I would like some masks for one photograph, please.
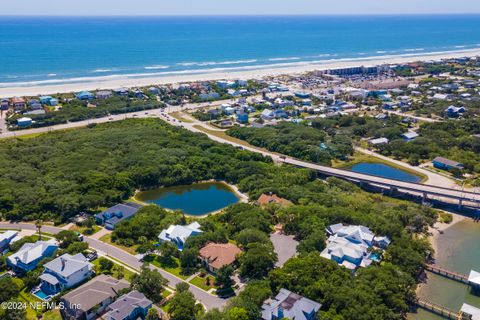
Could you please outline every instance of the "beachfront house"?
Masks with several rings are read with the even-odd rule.
[[[9,230],[2,233],[0,235],[0,255],[4,254],[9,248],[10,242],[11,244],[12,240],[16,238],[18,234],[18,231]]]
[[[19,111],[25,108],[26,106],[26,104],[25,99],[19,97],[15,97],[11,99],[11,103],[15,111]]]
[[[229,243],[209,243],[199,250],[199,256],[203,266],[210,272],[215,273],[221,268],[228,265],[232,265],[236,260],[238,255],[242,252],[236,245]]]
[[[294,293],[286,289],[282,288],[275,298],[266,300],[263,304],[261,313],[262,317],[262,320],[277,320],[284,319],[307,320],[312,320],[316,319],[316,316],[321,307],[320,303],[314,301]]]
[[[179,250],[182,251],[186,241],[189,237],[198,235],[203,232],[200,228],[200,224],[198,222],[194,222],[186,226],[176,225],[170,225],[168,229],[162,230],[158,238],[160,243],[167,241],[171,242],[176,245]]]
[[[464,168],[464,165],[460,163],[446,158],[441,157],[437,157],[432,160],[432,162],[434,167],[438,169],[445,170],[447,171],[454,168],[461,170],[465,169]]]
[[[105,310],[118,296],[119,291],[129,288],[130,283],[123,279],[119,280],[107,275],[101,274],[88,282],[61,297],[61,301],[64,307],[60,309],[63,319],[71,319],[86,320],[97,319]]]
[[[76,94],[76,98],[80,100],[90,100],[94,99],[94,95],[91,92],[87,91],[82,91]]]
[[[118,204],[112,207],[111,207],[104,211],[95,215],[95,219],[97,224],[104,225],[107,230],[113,230],[118,223],[122,221],[130,218],[135,215],[142,206],[135,203],[129,202],[122,204]]]
[[[147,299],[144,294],[138,291],[134,290],[130,292],[121,296],[114,302],[110,304],[107,308],[107,312],[102,318],[106,320],[131,320],[144,319],[147,315],[149,309],[151,309],[153,304],[151,300]]]
[[[13,271],[22,273],[30,271],[37,267],[38,263],[42,260],[53,255],[58,248],[58,243],[53,239],[46,241],[38,241],[34,243],[26,243],[15,253],[7,257],[7,264]]]
[[[0,110],[8,110],[10,105],[10,101],[7,99],[1,99],[0,102]]]
[[[109,90],[101,90],[96,93],[96,98],[102,100],[110,98],[113,96],[113,92]]]
[[[126,88],[122,88],[124,87],[120,88],[113,89],[113,93],[116,95],[120,96],[124,96],[125,97],[129,95],[129,90]]]
[[[377,246],[380,249],[385,249],[390,243],[390,238],[383,236],[375,236],[368,227],[351,225],[349,226],[339,223],[330,226],[326,228],[326,232],[329,236],[326,248],[322,251],[320,255],[325,258],[334,261],[350,270],[355,270],[359,267],[367,267],[374,261],[379,261],[380,257],[378,253],[372,253],[370,249]]]
[[[233,81],[217,81],[216,83],[218,87],[222,89],[226,89],[236,87],[237,83]]]
[[[90,263],[83,254],[79,253],[73,256],[67,253],[49,262],[44,265],[44,271],[40,277],[41,282],[40,287],[42,291],[49,295],[54,295],[64,290],[72,287],[88,279],[92,274],[93,264]]]

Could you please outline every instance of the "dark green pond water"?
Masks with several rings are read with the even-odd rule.
[[[157,204],[161,207],[173,210],[180,210],[189,215],[196,216],[201,216],[224,208],[232,204],[239,202],[239,199],[230,187],[222,183],[211,182],[213,183],[204,183],[156,189],[138,193],[136,196],[137,199],[144,202]]]

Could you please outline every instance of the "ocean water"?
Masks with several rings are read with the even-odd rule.
[[[322,16],[210,17],[17,17],[0,17],[0,87],[47,84],[90,81],[96,78],[122,78],[157,76],[165,75],[292,66],[313,62],[329,62],[339,60],[354,60],[393,55],[412,56],[435,52],[456,51],[480,48],[480,15],[441,15],[421,16]]]

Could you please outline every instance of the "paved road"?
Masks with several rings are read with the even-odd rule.
[[[136,257],[114,246],[89,237],[85,237],[85,241],[89,244],[91,248],[104,253],[109,256],[120,261],[124,264],[134,269],[140,269],[142,265]],[[227,300],[218,297],[208,293],[205,291],[190,284],[190,290],[194,295],[198,301],[200,301],[207,309],[222,308],[226,305]],[[36,230],[35,224],[23,223],[18,223],[0,222],[0,229],[15,229]],[[167,279],[171,287],[175,287],[179,283],[185,281],[161,269],[154,266],[150,267],[159,271],[165,279]],[[42,231],[48,233],[55,234],[63,230],[62,228],[45,225],[42,227]]]
[[[274,161],[293,165],[298,167],[311,169],[325,175],[332,176],[353,181],[357,181],[367,183],[378,186],[397,189],[403,191],[407,191],[419,195],[423,195],[434,196],[443,200],[456,201],[462,201],[464,205],[468,205],[480,206],[480,194],[469,191],[458,189],[454,189],[442,186],[431,185],[427,185],[416,183],[412,183],[370,175],[324,166],[273,153],[263,149],[249,146],[245,146],[240,144],[206,132],[198,128],[198,123],[169,122],[174,125],[180,125],[193,132],[205,133],[211,139],[218,142],[228,144],[271,157]],[[160,117],[167,121],[166,117]]]

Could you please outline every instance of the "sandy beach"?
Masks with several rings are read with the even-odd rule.
[[[441,52],[418,55],[414,54],[382,56],[378,57],[369,57],[353,59],[321,60],[315,63],[306,62],[296,63],[282,63],[271,65],[242,67],[236,68],[220,68],[205,70],[170,72],[150,73],[131,75],[118,75],[60,80],[54,80],[44,81],[41,85],[37,82],[19,84],[1,84],[0,91],[0,98],[19,96],[33,96],[47,94],[74,92],[84,90],[111,89],[122,87],[136,87],[179,83],[223,79],[256,79],[268,76],[276,76],[286,74],[297,74],[317,70],[325,70],[361,66],[373,66],[385,64],[396,64],[420,61],[436,60],[472,56],[480,56],[480,49]]]
[[[472,220],[470,218],[457,214],[449,212],[446,212],[450,214],[451,214],[453,219],[452,222],[448,223],[436,222],[433,227],[429,227],[429,231],[432,235],[428,237],[430,243],[435,253],[434,257],[437,258],[440,253],[439,252],[439,248],[438,244],[439,242],[439,238],[443,235],[440,233],[442,233],[454,225],[462,221],[468,220]]]

